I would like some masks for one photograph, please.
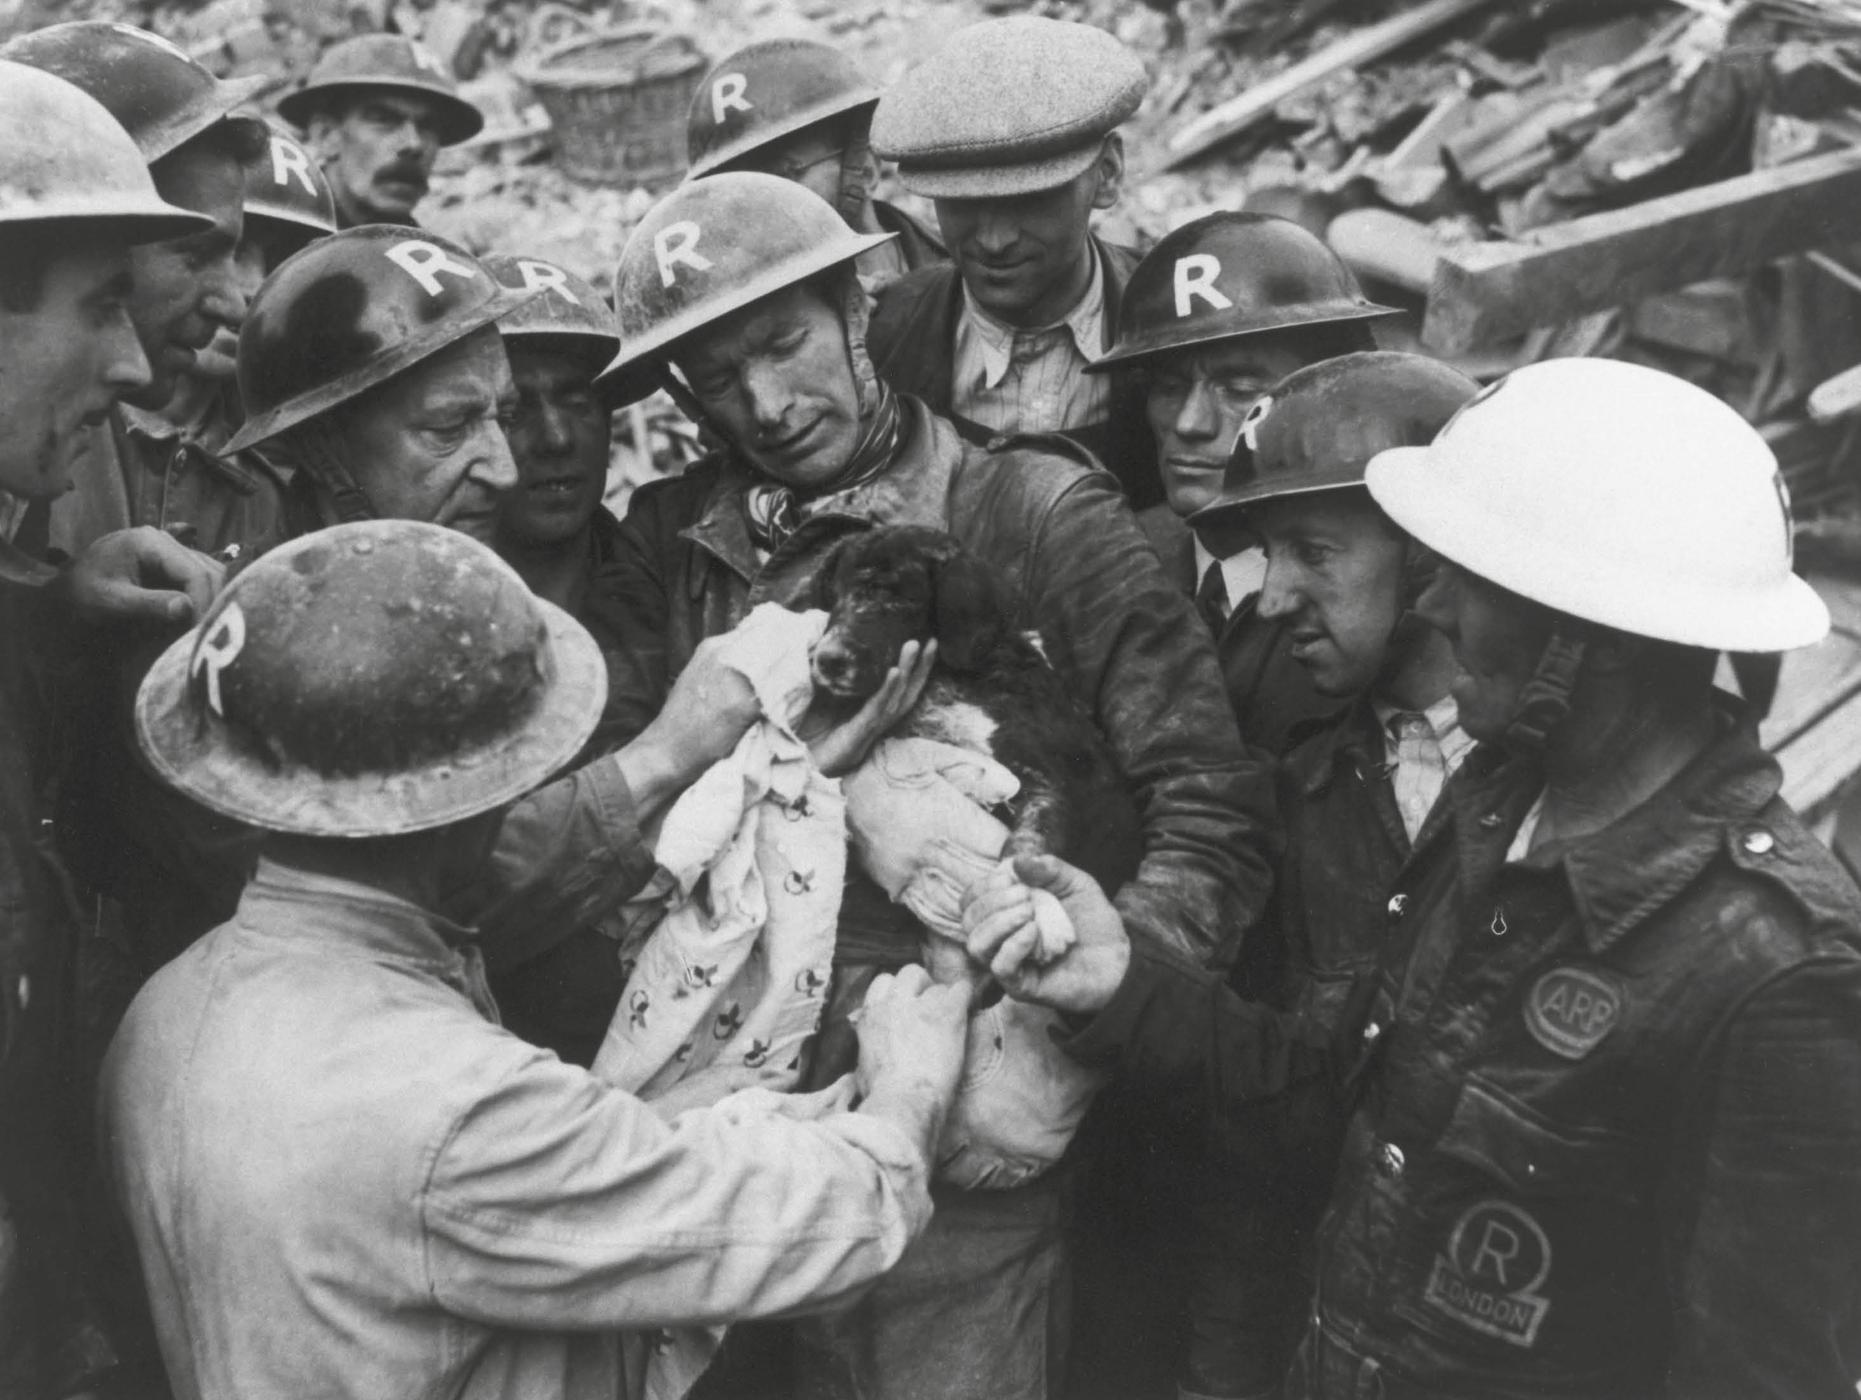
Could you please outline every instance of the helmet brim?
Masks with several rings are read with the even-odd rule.
[[[1543,561],[1559,547],[1531,518],[1498,515],[1444,489],[1439,470],[1431,466],[1429,447],[1388,448],[1370,460],[1364,481],[1375,501],[1398,527],[1457,567],[1561,613],[1630,634],[1721,652],[1781,652],[1815,644],[1831,629],[1828,607],[1803,578],[1789,572],[1763,588],[1737,582],[1715,590],[1692,578],[1670,589],[1651,577],[1643,559],[1567,559],[1561,568],[1546,568]]]
[[[621,408],[648,397],[660,387],[660,376],[676,342],[757,301],[836,266],[855,261],[859,256],[898,237],[894,232],[875,235],[851,234],[841,243],[769,267],[726,297],[702,300],[638,338],[622,338],[622,350],[595,380],[595,387],[609,407]]]
[[[479,134],[484,129],[485,119],[480,109],[464,99],[437,89],[397,77],[363,76],[302,88],[279,99],[275,107],[279,114],[301,130],[307,129],[311,118],[319,108],[333,100],[341,100],[365,90],[397,91],[427,99],[436,104],[440,144],[444,146],[456,145]]]
[[[1364,491],[1364,482],[1359,478],[1341,481],[1310,480],[1302,482],[1268,483],[1223,494],[1194,511],[1186,519],[1192,525],[1227,524],[1243,518],[1250,509],[1269,501],[1353,490]]]
[[[230,454],[257,445],[366,392],[535,299],[541,290],[518,291],[498,285],[498,291],[485,303],[470,312],[400,344],[364,369],[296,396],[248,420],[221,450]]]
[[[50,217],[37,217],[30,211],[23,211],[17,218],[0,214],[0,228],[30,224],[68,228],[74,237],[81,237],[88,231],[112,234],[131,246],[165,242],[206,231],[215,225],[211,217],[152,199],[141,200],[101,195],[87,200],[61,200],[58,213]]]
[[[1278,331],[1380,318],[1401,314],[1398,309],[1366,301],[1340,301],[1327,305],[1307,305],[1289,313],[1267,312],[1254,319],[1185,334],[1162,329],[1114,346],[1106,354],[1082,367],[1086,373],[1103,373],[1214,343]]]
[[[171,124],[146,133],[137,141],[146,163],[152,164],[222,121],[249,129],[248,140],[255,143],[263,136],[268,138],[270,132],[261,118],[239,113],[238,109],[251,105],[272,82],[267,76],[219,79],[210,101]]]
[[[806,128],[862,109],[870,112],[878,103],[881,93],[875,88],[862,88],[794,111],[778,121],[738,137],[691,161],[685,179],[697,179],[716,172],[752,156],[757,152]]]
[[[197,636],[194,630],[169,645],[148,673],[136,697],[135,722],[142,750],[163,781],[217,813],[265,830],[321,837],[344,838],[396,835],[447,825],[512,803],[564,767],[584,745],[601,716],[607,693],[606,664],[594,639],[564,611],[539,598],[534,601],[546,625],[549,682],[536,710],[517,733],[411,772],[331,777],[297,765],[267,762],[233,740],[222,722],[187,702],[187,672]]]

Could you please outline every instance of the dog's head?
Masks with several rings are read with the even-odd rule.
[[[816,582],[816,605],[829,613],[828,627],[813,653],[812,668],[816,690],[845,700],[862,700],[878,689],[906,641],[938,641],[940,665],[959,672],[979,670],[987,654],[1010,630],[988,567],[948,534],[922,527],[878,527],[843,542],[825,562]]]

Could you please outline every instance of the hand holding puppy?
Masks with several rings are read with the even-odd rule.
[[[988,968],[1011,997],[1068,1013],[1091,1013],[1105,1006],[1121,984],[1130,960],[1130,944],[1119,915],[1093,878],[1052,856],[1021,856],[971,887],[963,900],[963,922],[969,957]],[[1070,925],[1075,940],[1066,948],[1050,917],[1044,930],[1036,895],[1053,897]]]

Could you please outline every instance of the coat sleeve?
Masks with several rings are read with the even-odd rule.
[[[1683,1165],[1671,1204],[1674,1348],[1667,1394],[1678,1400],[1852,1395],[1861,1372],[1861,1033],[1861,958],[1839,957],[1800,966],[1753,995],[1727,1031],[1710,1096],[1680,1144]]]
[[[1135,878],[1115,899],[1132,936],[1181,952],[1210,967],[1231,964],[1244,931],[1258,920],[1270,891],[1279,838],[1272,766],[1243,748],[1211,643],[1109,478],[1094,472],[1078,478],[1056,497],[1037,525],[1025,574],[1029,611],[1051,648],[1055,665],[1078,682],[1138,799],[1144,827],[1145,855]]]

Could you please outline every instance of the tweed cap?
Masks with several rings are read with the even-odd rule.
[[[965,28],[882,97],[874,115],[870,142],[880,157],[897,162],[900,179],[911,192],[930,198],[993,198],[1047,190],[1076,178],[1092,164],[1104,137],[1138,109],[1148,84],[1144,65],[1130,49],[1107,32],[1083,23],[1024,16],[982,22]]]

